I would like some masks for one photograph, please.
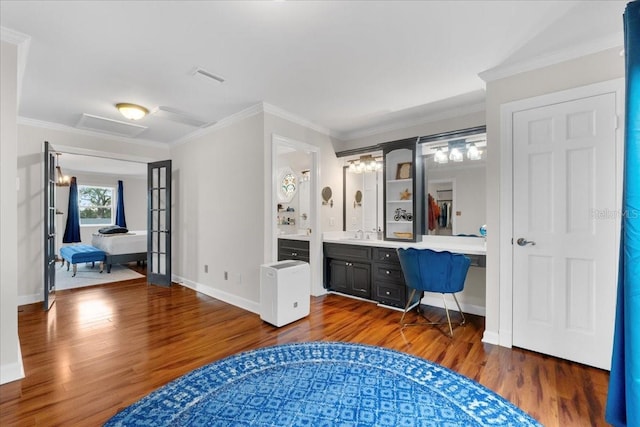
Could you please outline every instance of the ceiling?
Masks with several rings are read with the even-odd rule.
[[[0,1],[1,27],[30,36],[19,102],[19,115],[22,121],[40,122],[77,128],[82,118],[91,121],[93,116],[126,123],[113,106],[120,101],[140,104],[151,110],[161,106],[209,125],[262,102],[301,118],[344,142],[399,121],[417,120],[444,106],[448,108],[484,101],[484,82],[477,76],[481,72],[587,46],[606,48],[622,44],[622,14],[626,1],[304,1],[64,1]],[[126,140],[174,144],[200,128],[176,121],[176,114],[151,114],[134,124],[146,127]],[[197,66],[226,80],[222,83],[192,75]]]

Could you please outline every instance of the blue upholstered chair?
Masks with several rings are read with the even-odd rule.
[[[446,305],[445,294],[452,294],[462,318],[460,325],[465,324],[466,320],[456,297],[455,293],[463,290],[466,277],[470,264],[470,259],[464,255],[445,251],[439,252],[428,249],[421,249],[410,248],[397,250],[406,285],[412,290],[400,322],[402,326],[423,325],[437,325],[444,324],[444,322],[432,322],[423,315],[427,322],[413,323],[404,323],[405,316],[413,302],[416,292],[421,292],[418,301],[418,310],[420,314],[420,301],[425,291],[429,292],[442,293],[450,334],[453,338],[453,330],[450,316]]]

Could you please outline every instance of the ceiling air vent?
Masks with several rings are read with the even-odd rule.
[[[95,131],[107,133],[119,136],[132,137],[136,137],[148,128],[145,126],[111,119],[84,113],[83,113],[76,126],[78,128]]]
[[[221,76],[217,75],[204,69],[200,67],[196,67],[196,68],[192,74],[196,77],[198,77],[217,84],[223,83],[226,80]]]

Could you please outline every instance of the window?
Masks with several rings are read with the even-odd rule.
[[[80,222],[80,226],[101,225],[114,225],[114,208],[113,204],[115,189],[111,187],[105,187],[78,185],[78,199]]]

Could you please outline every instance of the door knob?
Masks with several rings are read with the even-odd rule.
[[[523,238],[518,238],[516,242],[519,246],[526,246],[527,244],[531,244],[533,247],[536,243],[533,241],[529,241]]]

